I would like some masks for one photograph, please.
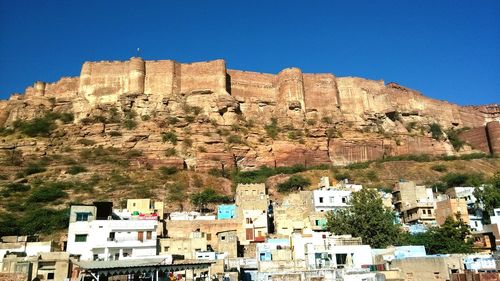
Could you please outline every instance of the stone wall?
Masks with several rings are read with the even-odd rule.
[[[497,122],[492,121],[494,122],[489,122],[486,126],[488,138],[488,142],[491,150],[491,153],[495,155],[500,155],[500,122],[496,121]]]
[[[27,281],[28,279],[26,274],[18,273],[0,273],[0,281]]]
[[[469,144],[475,149],[479,150],[487,154],[493,154],[498,155],[500,152],[500,122],[496,121],[491,121],[486,124],[486,126],[476,127],[460,133],[459,138]]]
[[[488,154],[490,153],[490,149],[488,144],[488,140],[486,130],[487,129],[483,126],[475,128],[463,132],[459,134],[459,138],[464,141],[468,143],[474,148]]]
[[[210,234],[210,241],[207,237],[207,244],[211,245],[215,249],[213,250],[218,250],[218,240],[217,233],[237,230],[241,228],[241,222],[234,220],[176,220],[172,221],[167,221],[167,225],[168,237],[177,238],[188,238],[191,232],[198,231],[206,233],[207,235]]]

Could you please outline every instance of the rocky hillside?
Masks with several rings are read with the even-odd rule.
[[[275,75],[226,69],[224,61],[217,61],[183,64],[172,61],[144,61],[138,57],[124,62],[86,62],[79,77],[64,78],[54,83],[37,82],[22,94],[13,94],[9,100],[0,101],[0,234],[49,234],[66,228],[66,209],[71,202],[91,203],[96,200],[111,200],[119,207],[126,198],[148,197],[163,200],[167,211],[194,209],[188,198],[209,188],[217,194],[230,195],[236,182],[267,182],[273,199],[279,201],[282,195],[276,192],[276,185],[297,173],[310,179],[313,188],[321,175],[339,180],[347,178],[372,187],[390,188],[393,182],[403,178],[429,184],[441,182],[448,173],[467,172],[470,181],[486,180],[500,170],[499,160],[494,155],[500,152],[500,109],[498,105],[464,107],[427,98],[419,93],[396,84],[350,77],[338,78],[330,74],[304,74],[297,68],[286,69]]]
[[[185,64],[170,61],[145,61],[140,58],[132,58],[128,61],[85,62],[79,77],[64,78],[54,83],[37,82],[23,94],[13,94],[8,101],[0,101],[0,127],[4,127],[0,141],[0,149],[8,153],[15,152],[25,157],[61,154],[68,148],[78,151],[98,147],[140,151],[141,155],[134,158],[134,163],[151,167],[168,166],[196,171],[207,172],[213,169],[229,171],[235,168],[246,170],[264,166],[272,167],[302,165],[309,167],[325,164],[341,165],[402,155],[455,155],[481,151],[487,154],[499,153],[500,149],[500,107],[496,105],[472,107],[464,107],[428,98],[415,91],[396,84],[350,77],[336,77],[331,74],[303,74],[298,68],[288,68],[275,75],[227,69],[223,60]],[[39,125],[51,129],[44,132],[30,131],[26,127]]]

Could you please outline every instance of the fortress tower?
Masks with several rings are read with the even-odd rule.
[[[146,71],[145,63],[143,59],[139,57],[132,57],[129,62],[128,67],[129,65],[128,74],[128,85],[129,93],[134,94],[140,94],[144,93],[144,87]]]
[[[287,68],[278,73],[277,78],[277,100],[278,104],[282,105],[279,110],[283,112],[286,116],[290,116],[294,119],[298,118],[302,118],[305,111],[304,94],[303,74],[299,68]]]

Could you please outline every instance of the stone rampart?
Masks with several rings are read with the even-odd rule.
[[[487,129],[488,141],[490,148],[492,154],[496,155],[500,155],[500,122],[496,121],[492,121],[492,122],[487,123],[486,128]]]
[[[459,138],[472,146],[472,148],[476,149],[488,154],[490,153],[490,149],[488,144],[488,140],[486,130],[487,129],[483,126],[475,128],[463,132],[459,134]]]

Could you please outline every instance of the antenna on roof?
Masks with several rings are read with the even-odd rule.
[[[139,56],[140,52],[140,49],[139,46],[136,50],[136,57],[141,57]]]

